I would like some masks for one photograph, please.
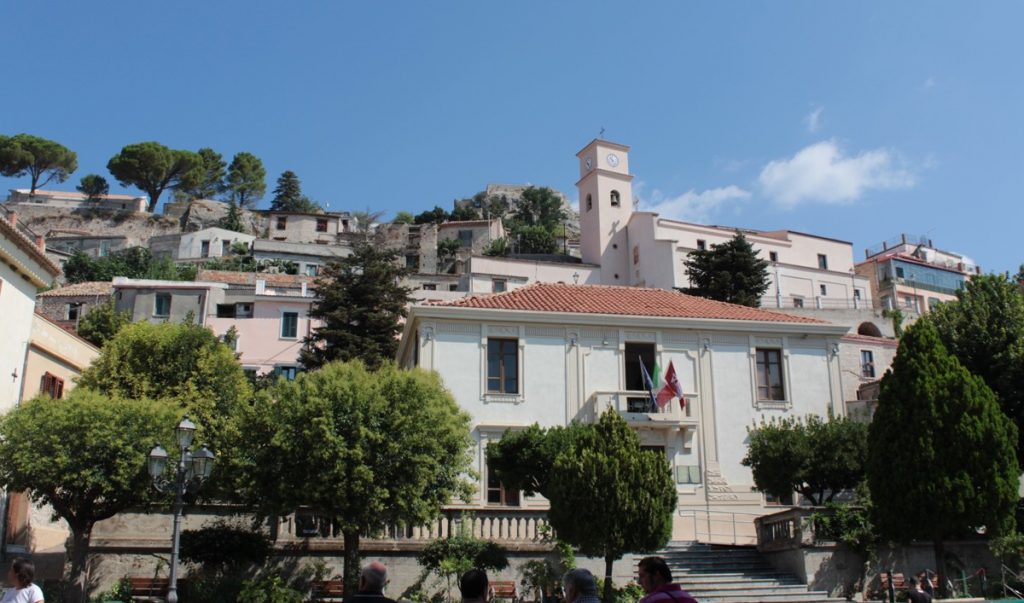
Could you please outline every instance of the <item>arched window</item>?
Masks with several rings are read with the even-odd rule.
[[[592,209],[592,198],[591,194],[588,194],[586,198],[586,210],[589,211]]]
[[[859,325],[857,330],[858,334],[863,335],[875,337],[882,337],[882,333],[878,326],[870,322],[864,322]]]
[[[620,206],[620,196],[618,191],[613,190],[611,193],[611,206],[616,207]]]

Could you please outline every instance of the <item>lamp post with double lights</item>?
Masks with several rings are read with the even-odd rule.
[[[156,488],[162,492],[173,492],[175,496],[173,507],[172,551],[170,564],[168,593],[166,599],[166,603],[177,603],[177,568],[179,552],[180,526],[184,495],[191,487],[197,488],[211,475],[216,457],[205,445],[193,452],[190,449],[197,426],[186,415],[175,429],[175,436],[179,454],[176,467],[170,477],[166,476],[169,457],[168,453],[158,442],[148,455],[148,470]]]

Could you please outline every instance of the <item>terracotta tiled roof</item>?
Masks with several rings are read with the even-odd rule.
[[[851,333],[842,337],[841,341],[852,343],[861,343],[871,345],[880,345],[878,346],[897,348],[899,343],[898,340],[884,337],[878,337]]]
[[[255,286],[256,280],[264,280],[267,285],[275,286],[300,288],[302,283],[312,284],[315,279],[310,276],[269,273],[259,273],[213,270],[199,270],[196,276],[196,281],[215,282],[231,285],[248,285]]]
[[[39,293],[38,297],[52,297],[75,296],[98,295],[111,295],[113,291],[112,283],[108,281],[93,281],[68,285]]]
[[[711,300],[662,289],[609,286],[535,283],[509,292],[470,297],[450,302],[431,304],[441,306],[532,311],[545,312],[599,314],[757,321],[788,323],[830,324],[824,321]]]

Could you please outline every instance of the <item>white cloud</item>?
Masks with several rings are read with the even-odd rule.
[[[804,118],[804,122],[807,128],[810,133],[816,133],[820,128],[822,115],[824,108],[820,106],[818,106]]]
[[[680,195],[672,197],[667,197],[658,190],[654,190],[650,200],[641,201],[641,210],[655,212],[665,217],[687,221],[698,222],[706,222],[714,212],[730,201],[744,200],[750,197],[750,193],[735,185],[730,185],[725,187],[710,189],[698,193],[692,189]]]
[[[923,82],[923,86],[926,90],[932,88],[936,86],[936,81],[934,76],[930,76]]]
[[[915,183],[914,175],[899,165],[899,158],[893,151],[886,149],[869,150],[854,156],[847,156],[833,139],[813,144],[800,150],[791,158],[771,161],[762,170],[759,177],[760,186],[765,195],[788,207],[792,207],[802,202],[849,203],[858,199],[868,190],[887,190],[913,187]]]

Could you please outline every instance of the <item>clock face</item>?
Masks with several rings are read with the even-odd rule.
[[[619,165],[619,161],[618,157],[614,154],[608,154],[606,159],[609,166],[613,167],[617,167]]]
[[[585,161],[585,166],[587,170],[588,170],[592,169],[593,165],[593,158],[588,156]]]

